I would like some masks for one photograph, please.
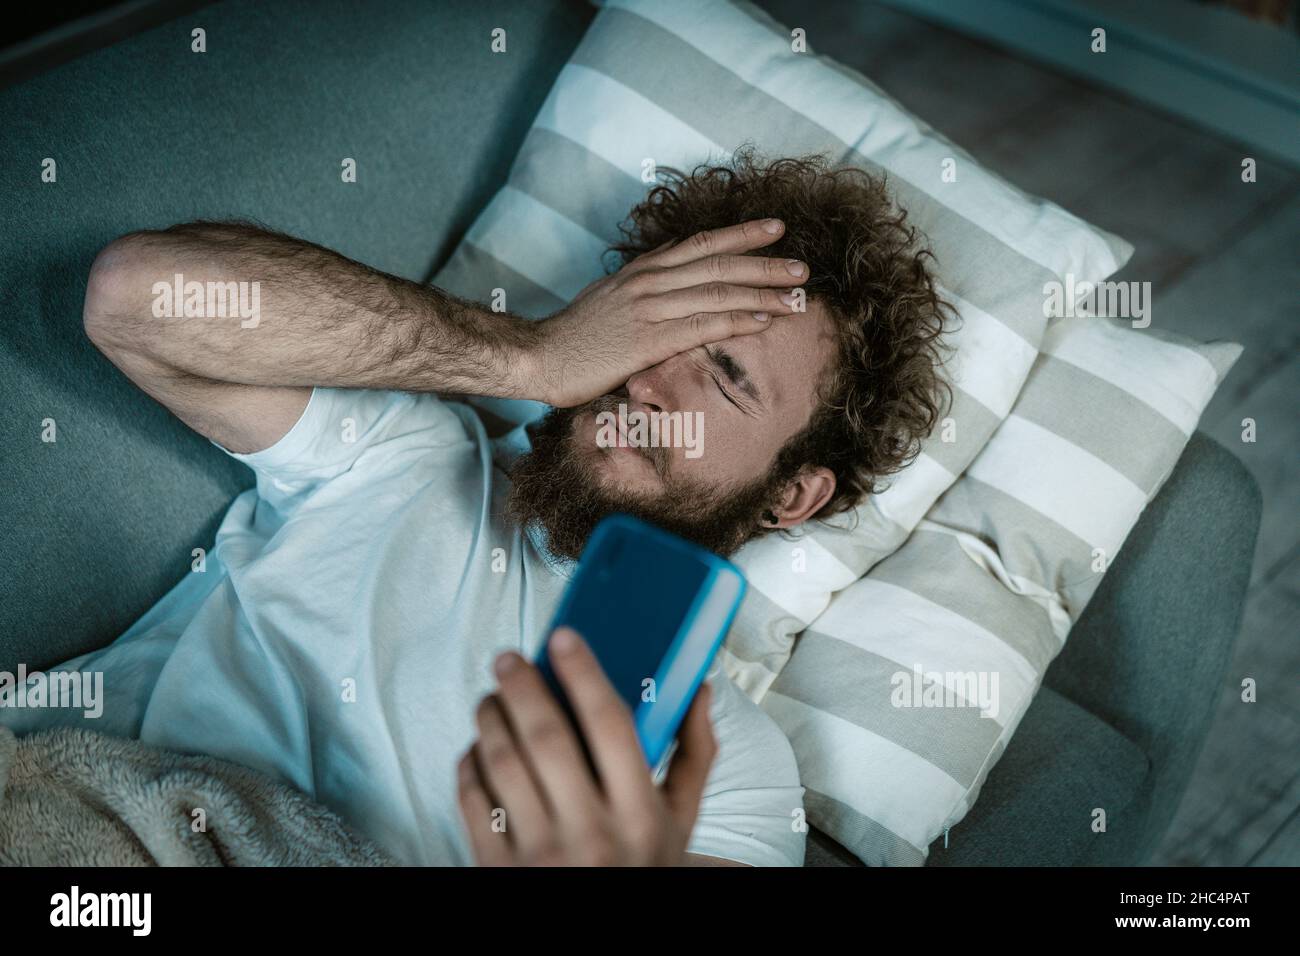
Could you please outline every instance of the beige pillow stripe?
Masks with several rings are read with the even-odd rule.
[[[966,474],[934,506],[928,518],[944,526],[980,538],[995,542],[1000,560],[1009,574],[1032,581],[1061,597],[1066,612],[1075,620],[1083,606],[1074,607],[1069,598],[1078,582],[1087,582],[1100,577],[1092,568],[1092,545],[1049,517],[1007,493]]]
[[[810,628],[799,640],[799,651],[778,677],[769,693],[805,702],[810,698],[825,702],[818,710],[861,727],[870,727],[871,734],[905,748],[928,761],[965,788],[975,781],[982,762],[1004,728],[996,720],[981,717],[977,706],[905,709],[888,705],[896,683],[910,679],[915,660],[900,661],[864,650],[834,635]],[[958,691],[954,699],[963,699]]]
[[[1030,379],[1017,402],[1015,415],[1050,429],[1109,464],[1150,496],[1164,477],[1161,462],[1186,442],[1187,436],[1168,420],[1118,387],[1051,355],[1041,355]],[[1154,448],[1158,455],[1148,454]]]
[[[926,851],[911,844],[887,828],[849,806],[805,784],[804,802],[809,818],[820,822],[821,828],[840,837],[840,842],[855,851],[860,858],[874,865],[907,866],[923,866],[926,859]]]
[[[970,561],[957,538],[951,534],[920,528],[913,532],[904,546],[873,569],[872,578],[898,588],[915,589],[915,582],[925,582],[920,596],[940,607],[960,616],[1007,643],[1011,649],[1038,672],[1045,670],[1057,650],[1055,642],[1045,642],[1041,636],[1051,627],[1045,608],[1031,602],[1001,602],[1002,585],[989,575],[972,577],[962,573],[945,573],[954,570],[965,572]]]
[[[496,288],[505,289],[510,311],[531,318],[540,318],[554,313],[567,304],[566,300],[530,279],[491,253],[466,240],[461,242],[455,253],[438,274],[435,284],[440,288],[466,299],[477,302],[489,301]]]

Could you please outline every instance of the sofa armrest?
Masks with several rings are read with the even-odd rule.
[[[1240,461],[1208,437],[1197,431],[1163,489],[1144,512],[1046,677],[1045,684],[1113,726],[1146,753],[1153,767],[1145,787],[1143,812],[1132,822],[1138,829],[1122,839],[1101,843],[1094,862],[1142,862],[1162,836],[1180,800],[1208,731],[1219,695],[1236,680],[1225,673],[1239,628],[1250,578],[1261,510],[1260,488]]]

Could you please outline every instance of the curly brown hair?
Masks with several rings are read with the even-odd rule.
[[[838,332],[838,359],[819,386],[819,406],[807,426],[781,449],[774,468],[790,475],[806,464],[826,466],[836,476],[836,493],[817,515],[820,519],[850,509],[867,496],[881,490],[880,479],[900,470],[915,457],[952,397],[941,371],[947,349],[940,337],[956,313],[939,295],[927,263],[933,255],[918,242],[918,232],[890,198],[885,181],[854,167],[833,167],[821,154],[763,162],[750,146],[741,148],[728,165],[698,165],[690,175],[664,166],[657,171],[662,179],[620,227],[624,240],[610,248],[625,263],[671,240],[681,241],[699,232],[772,216],[785,222],[786,232],[779,241],[756,251],[754,255],[796,258],[808,263],[807,297],[824,304]]]

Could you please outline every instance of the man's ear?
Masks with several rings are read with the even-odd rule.
[[[813,517],[833,496],[836,486],[835,474],[824,466],[804,468],[787,486],[780,503],[776,508],[764,513],[762,526],[768,528],[787,528],[796,526]]]

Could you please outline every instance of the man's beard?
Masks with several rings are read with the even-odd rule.
[[[668,474],[668,448],[635,448],[653,464],[664,483],[661,491],[650,495],[608,487],[594,466],[595,460],[583,443],[595,444],[595,434],[575,434],[573,422],[585,412],[614,411],[621,399],[606,395],[581,407],[553,409],[531,432],[532,450],[518,459],[509,473],[512,483],[507,504],[508,515],[522,526],[536,520],[548,535],[548,548],[555,554],[576,560],[597,523],[612,512],[625,512],[727,557],[760,531],[762,513],[773,508],[792,475],[772,473],[738,487],[718,490]]]

